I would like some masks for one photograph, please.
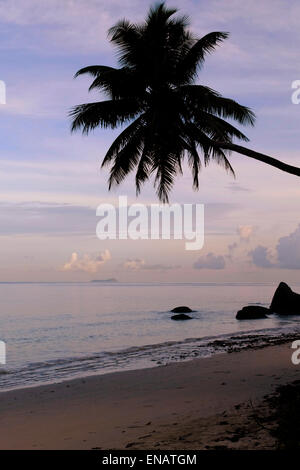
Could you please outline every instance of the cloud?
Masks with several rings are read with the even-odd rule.
[[[296,230],[289,235],[284,237],[280,238],[276,247],[278,262],[278,267],[285,269],[300,269],[300,223]]]
[[[300,223],[295,231],[288,235],[280,238],[276,247],[276,251],[275,255],[278,260],[274,263],[271,261],[272,255],[268,248],[263,246],[258,246],[253,250],[249,252],[249,256],[250,256],[255,266],[263,268],[269,268],[271,267],[279,269],[300,269]]]
[[[96,273],[102,265],[106,263],[107,261],[111,259],[111,255],[109,250],[105,250],[105,251],[97,255],[91,255],[85,254],[81,256],[77,253],[73,252],[69,261],[62,266],[62,271],[81,271],[91,273]]]
[[[228,254],[226,256],[228,259],[232,261],[233,259],[234,254],[237,249],[238,249],[239,245],[237,242],[233,242],[233,243],[228,245]]]
[[[248,188],[244,186],[240,185],[235,182],[232,182],[226,187],[230,190],[234,192],[249,192],[252,191]]]
[[[140,258],[135,258],[137,259],[128,259],[124,262],[122,266],[126,269],[133,270],[161,270],[159,271],[167,270],[178,269],[182,267],[179,265],[175,265],[153,264],[146,264],[145,260]]]
[[[227,248],[228,252],[222,255],[218,255],[218,256],[213,253],[209,253],[205,256],[201,257],[194,263],[193,267],[196,269],[224,269],[226,264],[226,260],[233,263],[236,253],[244,242],[246,241],[248,242],[253,232],[253,225],[241,225],[237,227],[237,232],[239,236],[239,240],[232,242],[234,243],[229,244]]]
[[[123,263],[123,267],[126,269],[133,270],[138,270],[145,265],[145,261],[143,259],[137,258],[135,259],[128,259]]]
[[[212,253],[208,253],[207,255],[199,258],[198,259],[192,266],[196,269],[213,269],[217,270],[226,268],[225,267],[225,260],[224,256],[219,255],[219,256]]]
[[[167,270],[180,269],[181,267],[181,265],[171,265],[157,264],[149,265],[145,264],[143,267],[143,269],[148,270],[160,270],[162,271]]]
[[[2,23],[24,27],[35,26],[40,36],[48,36],[53,40],[59,38],[64,47],[92,49],[102,47],[108,27],[121,17],[129,18],[133,21],[139,21],[144,18],[145,14],[149,7],[149,0],[133,0],[126,2],[119,0],[112,0],[108,2],[104,0],[75,0],[69,1],[53,0],[49,1],[45,0],[0,0],[0,15]],[[297,0],[289,0],[289,6],[285,0],[265,0],[256,4],[255,2],[244,3],[242,8],[239,0],[214,0],[209,2],[188,0],[181,0],[180,5],[181,13],[188,13],[196,30],[205,33],[208,29],[215,30],[219,28],[229,27],[229,32],[233,27],[246,35],[249,30],[256,29],[258,36],[266,31],[281,33],[288,33],[292,27],[297,32],[299,13],[299,6]],[[232,45],[229,49],[229,53],[233,51],[239,56],[249,54],[245,46],[245,51],[238,43]],[[261,44],[261,48],[266,49],[269,43]],[[199,16],[199,8],[204,12]],[[247,39],[253,41],[256,37]],[[284,36],[283,40],[288,41]]]
[[[89,207],[68,204],[54,203],[45,203],[41,201],[31,201],[27,202],[13,203],[0,202],[0,215],[1,235],[36,234],[45,234],[51,236],[67,234],[80,235],[89,235],[95,231],[95,210]]]
[[[275,266],[270,260],[271,255],[269,251],[266,247],[259,245],[253,250],[249,252],[249,256],[250,256],[254,265],[258,267],[265,268],[270,268]]]
[[[109,2],[102,0],[74,0],[70,1],[52,0],[25,0],[21,2],[10,0],[0,0],[0,17],[3,24],[12,25],[20,31],[24,31],[24,42],[32,48],[39,49],[46,43],[58,44],[64,49],[70,49],[84,51],[106,50],[108,42],[106,36],[109,27],[122,17],[128,17],[134,20],[142,18],[146,8],[145,2],[134,0],[125,3],[119,0],[113,0]],[[31,35],[25,34],[30,29]],[[11,48],[17,42],[13,41]],[[39,41],[33,41],[39,37]]]
[[[253,233],[253,226],[251,225],[240,225],[237,229],[238,234],[241,240],[248,241]]]

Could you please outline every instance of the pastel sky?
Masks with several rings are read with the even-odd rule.
[[[184,241],[141,241],[119,240],[99,241],[96,236],[96,207],[103,202],[117,203],[118,195],[127,195],[130,202],[136,202],[132,178],[116,191],[108,194],[106,182],[107,173],[99,169],[105,152],[116,133],[99,129],[88,137],[70,133],[70,124],[67,114],[72,105],[99,99],[96,93],[87,94],[90,81],[87,77],[73,78],[75,72],[83,66],[95,64],[116,65],[115,53],[106,37],[108,28],[122,17],[141,22],[152,2],[144,0],[0,0],[0,79],[7,84],[7,104],[0,104],[0,281],[64,281],[116,278],[122,281],[254,281],[278,281],[297,282],[300,272],[300,179],[234,153],[231,158],[237,176],[235,180],[222,169],[212,165],[201,172],[199,193],[191,190],[191,175],[187,172],[177,180],[170,202],[205,204],[205,242],[202,251],[185,251]],[[256,127],[245,130],[250,139],[248,146],[300,167],[299,135],[300,123],[300,107],[291,103],[292,82],[300,78],[300,3],[296,0],[266,0],[241,2],[237,0],[174,0],[166,3],[191,16],[191,29],[200,37],[211,31],[230,31],[230,38],[208,59],[198,81],[252,108],[257,116]],[[157,202],[151,184],[147,184],[137,201],[147,204]]]

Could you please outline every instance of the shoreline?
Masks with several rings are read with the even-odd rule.
[[[250,399],[255,404],[261,403],[264,396],[274,393],[277,386],[286,384],[300,377],[300,366],[293,365],[291,361],[292,350],[289,341],[281,344],[224,354],[217,354],[208,358],[203,358],[151,368],[111,373],[66,381],[59,383],[1,392],[0,413],[0,425],[5,431],[0,440],[0,449],[90,449],[94,448],[111,449],[141,448],[148,449],[170,448],[187,449],[201,446],[199,442],[193,443],[183,437],[185,429],[193,427],[192,423],[198,422],[196,434],[208,447],[212,440],[212,430],[222,414],[240,416],[235,411],[237,406],[243,409]],[[179,438],[172,441],[172,433]],[[202,428],[198,432],[199,422]]]
[[[278,328],[249,331],[242,331],[239,333],[229,333],[216,336],[201,338],[187,338],[181,341],[170,341],[161,344],[147,345],[137,348],[131,348],[112,353],[121,357],[123,354],[130,353],[135,349],[146,352],[146,356],[142,356],[136,358],[135,362],[129,363],[124,363],[123,370],[120,361],[119,368],[112,367],[92,370],[88,372],[82,371],[72,375],[61,376],[51,379],[32,381],[25,385],[5,385],[0,388],[0,393],[51,385],[98,376],[104,376],[117,373],[148,369],[174,364],[185,363],[195,359],[207,359],[216,355],[265,348],[269,346],[282,344],[300,339],[300,329],[296,332],[294,327],[290,327],[293,332],[278,332]],[[6,373],[4,371],[0,376],[0,380],[5,381]],[[97,354],[96,361],[101,363],[101,357]],[[12,372],[13,376],[17,374],[18,371]],[[153,349],[154,354],[150,352]],[[7,374],[9,378],[11,373]]]

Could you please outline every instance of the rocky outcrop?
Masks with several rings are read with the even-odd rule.
[[[181,313],[179,314],[174,315],[170,318],[173,320],[188,320],[193,318],[183,313]]]
[[[267,318],[267,314],[271,314],[270,309],[261,306],[251,305],[250,306],[246,306],[241,310],[237,312],[236,319],[241,320],[243,320]]]
[[[193,311],[188,307],[186,306],[178,306],[180,307],[173,308],[171,311],[171,312],[176,313],[189,313]]]
[[[291,288],[285,283],[281,282],[277,288],[274,295],[270,306],[270,310],[277,314],[284,315],[300,315],[300,294],[293,292]]]

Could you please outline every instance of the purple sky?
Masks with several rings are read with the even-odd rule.
[[[98,130],[88,137],[70,134],[67,112],[73,105],[98,99],[97,94],[87,94],[89,79],[83,76],[73,81],[73,74],[83,66],[94,64],[116,65],[114,52],[106,38],[107,29],[123,16],[133,21],[141,21],[152,3],[148,1],[56,0],[0,0],[0,79],[5,81],[7,88],[7,105],[0,105],[0,198],[1,256],[0,281],[33,280],[80,280],[115,277],[121,280],[164,281],[275,281],[283,279],[292,283],[298,279],[300,266],[300,220],[299,207],[300,185],[299,179],[236,154],[230,158],[237,175],[236,180],[214,165],[202,171],[199,193],[192,192],[190,175],[187,171],[177,182],[170,202],[200,202],[206,206],[205,246],[200,252],[186,252],[183,241],[99,241],[96,237],[96,207],[103,202],[117,202],[118,195],[127,195],[130,201],[136,201],[131,178],[114,193],[107,193],[107,173],[99,171],[100,163],[115,132]],[[207,61],[198,81],[252,108],[258,117],[256,127],[245,131],[251,140],[248,146],[300,166],[299,141],[300,107],[291,103],[291,82],[300,78],[300,4],[297,0],[225,1],[175,0],[166,4],[177,8],[191,17],[191,28],[199,37],[213,30],[230,31],[230,37]],[[150,183],[144,190],[138,202],[157,202]]]

